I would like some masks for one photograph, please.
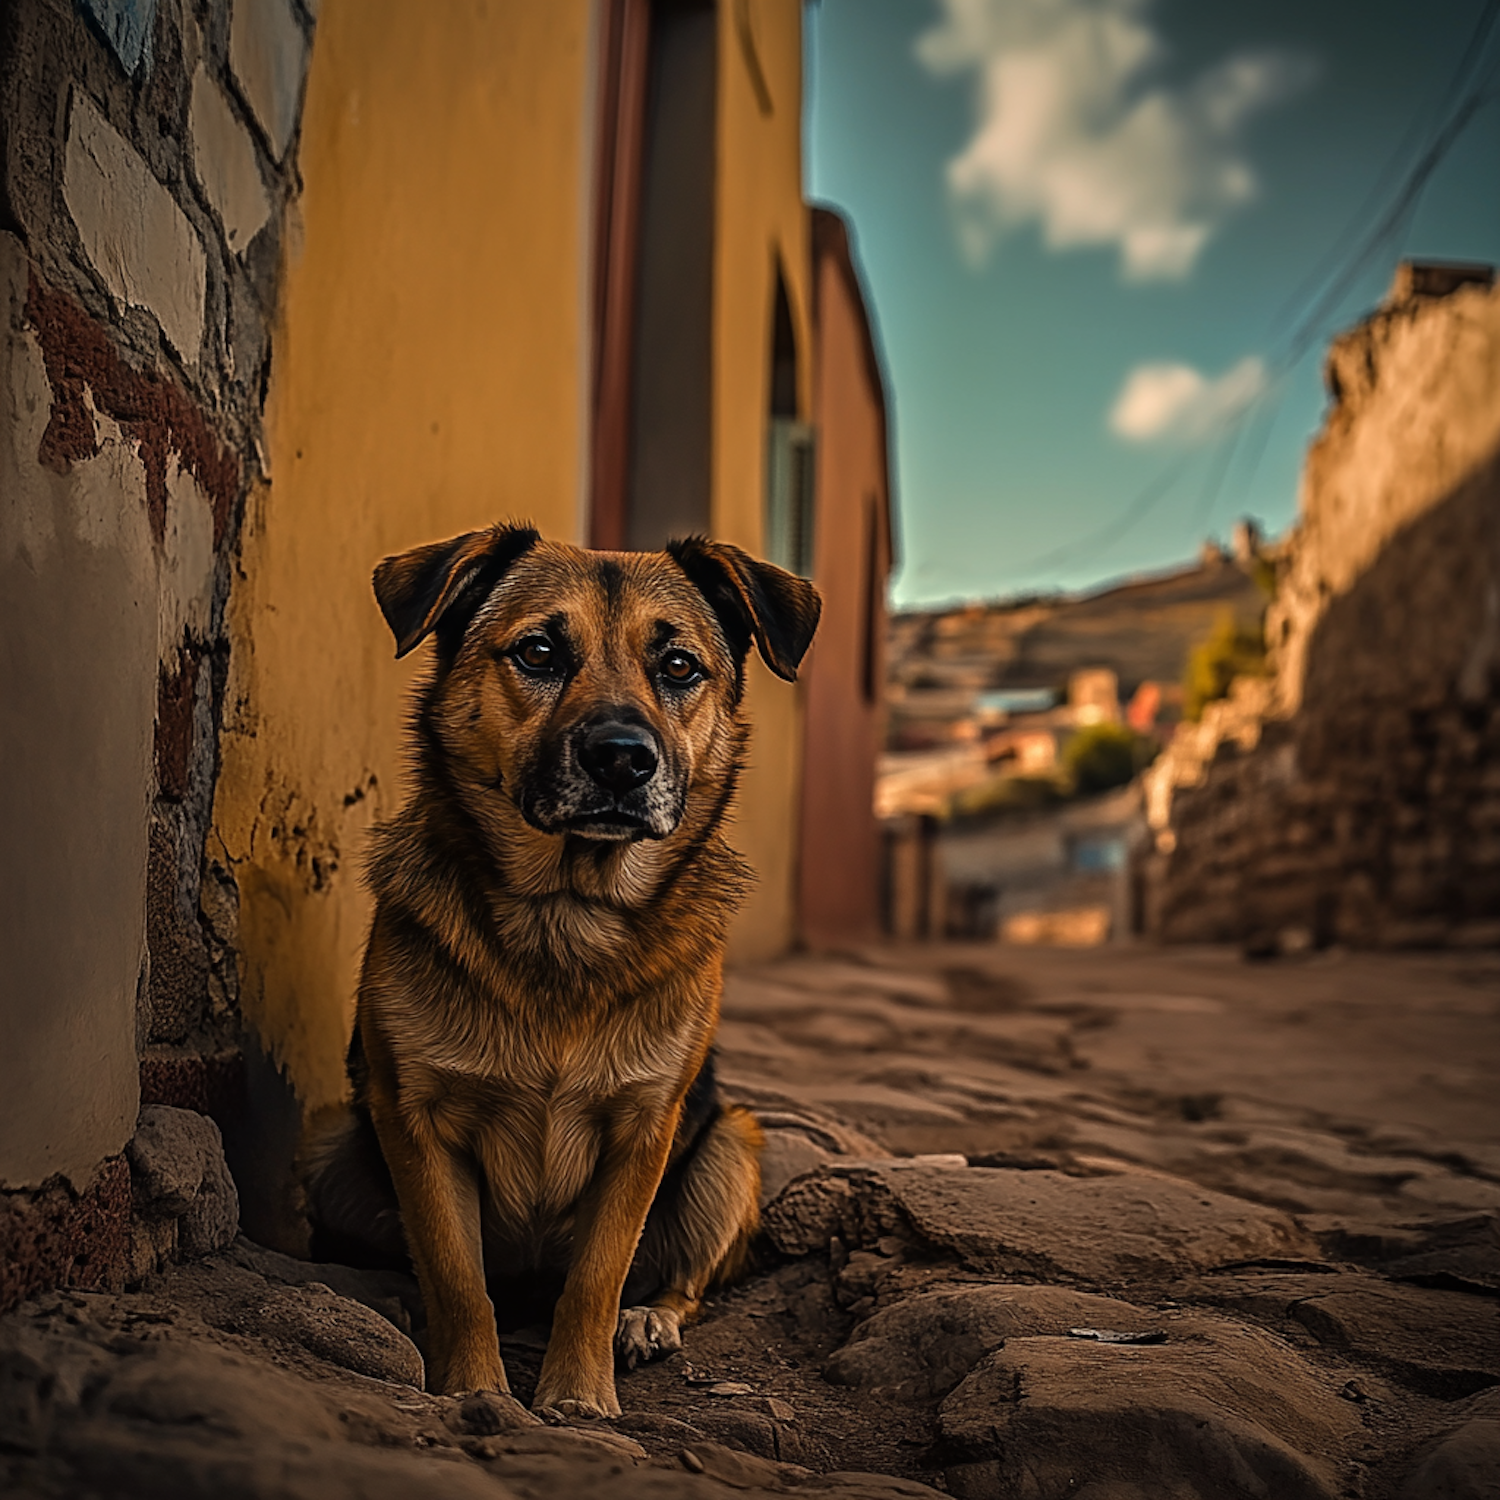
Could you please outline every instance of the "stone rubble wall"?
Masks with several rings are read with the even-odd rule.
[[[1236,683],[1229,699],[1210,705],[1198,725],[1185,725],[1145,779],[1150,838],[1136,863],[1139,923],[1147,935],[1166,941],[1236,941],[1269,951],[1322,946],[1480,946],[1500,943],[1500,289],[1481,280],[1423,295],[1423,269],[1404,267],[1391,297],[1373,316],[1334,343],[1326,366],[1332,409],[1306,461],[1299,520],[1283,561],[1266,623],[1270,676]]]
[[[241,1083],[236,953],[237,889],[208,843],[230,648],[224,620],[247,488],[264,469],[262,422],[285,223],[297,189],[296,138],[315,7],[295,0],[15,0],[0,12],[0,332],[0,606],[7,713],[0,731],[7,852],[0,932],[7,959],[0,1025],[16,1042],[0,1060],[0,1249],[26,1286],[74,1279],[80,1235],[98,1247],[103,1282],[131,1258],[127,1147],[143,1102],[230,1115]],[[159,1214],[158,1240],[179,1245]]]

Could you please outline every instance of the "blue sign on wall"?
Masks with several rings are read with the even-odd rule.
[[[149,64],[156,0],[77,0],[78,8],[94,25],[115,53],[126,72],[134,76],[144,63]]]

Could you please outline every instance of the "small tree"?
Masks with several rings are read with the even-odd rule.
[[[1083,794],[1096,793],[1129,783],[1136,772],[1142,760],[1138,738],[1128,727],[1118,723],[1102,722],[1081,729],[1068,743],[1064,752],[1064,766],[1077,791]]]
[[[1218,619],[1212,631],[1190,654],[1184,681],[1184,717],[1194,721],[1200,719],[1206,704],[1227,696],[1234,678],[1241,676],[1262,676],[1266,669],[1266,654],[1262,626],[1243,623],[1226,610]]]

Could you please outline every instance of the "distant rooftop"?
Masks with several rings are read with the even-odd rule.
[[[988,690],[975,698],[975,707],[981,712],[1026,713],[1042,712],[1054,707],[1060,695],[1052,688]]]

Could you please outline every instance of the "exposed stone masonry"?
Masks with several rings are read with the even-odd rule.
[[[17,509],[17,556],[25,560],[70,520],[57,506],[63,494],[94,496],[85,548],[134,545],[117,514],[145,500],[147,555],[129,564],[158,594],[133,601],[156,625],[154,770],[145,847],[145,962],[135,986],[142,1103],[184,1104],[228,1118],[242,1097],[235,938],[238,897],[226,864],[206,857],[228,662],[225,613],[247,489],[263,472],[262,422],[285,212],[298,187],[294,147],[313,12],[290,0],[16,0],[0,13],[0,231],[8,292],[7,359],[16,411],[29,410],[28,370],[44,371],[41,441],[15,454],[26,499]],[[10,1287],[78,1283],[76,1246],[89,1238],[93,1284],[117,1284],[131,1229],[125,1157],[109,1154],[90,1180],[0,1178],[0,1207]],[[72,482],[71,492],[28,476],[29,465]],[[105,835],[77,858],[107,860],[112,847]]]

